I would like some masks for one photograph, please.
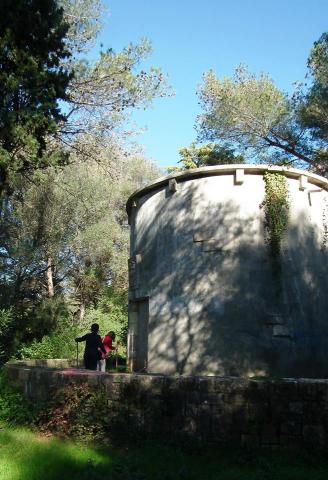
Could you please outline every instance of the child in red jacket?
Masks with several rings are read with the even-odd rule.
[[[104,372],[106,372],[106,359],[108,355],[111,350],[117,350],[115,349],[117,348],[112,345],[115,340],[116,336],[115,332],[111,331],[109,331],[102,340],[103,346],[106,352],[106,353],[100,352],[102,353],[102,357],[98,362],[98,370]]]

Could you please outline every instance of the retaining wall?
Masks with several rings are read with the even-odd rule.
[[[105,393],[109,410],[117,416],[129,431],[139,433],[145,437],[154,435],[162,437],[178,438],[182,436],[211,443],[249,443],[253,445],[279,445],[290,446],[303,445],[328,446],[328,380],[302,379],[284,379],[276,380],[239,378],[235,377],[213,377],[148,375],[138,374],[110,374],[70,368],[60,369],[32,365],[27,362],[6,363],[5,368],[11,384],[19,388],[32,401],[50,400],[55,390],[74,382],[78,383],[86,382],[95,389],[102,388]]]

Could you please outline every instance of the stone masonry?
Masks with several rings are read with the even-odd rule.
[[[178,439],[182,437],[208,443],[230,443],[275,446],[309,446],[324,447],[328,445],[328,380],[302,379],[289,378],[276,380],[227,377],[173,376],[137,374],[110,374],[71,368],[52,368],[40,366],[24,361],[7,363],[5,367],[10,383],[15,386],[33,401],[45,401],[51,398],[55,390],[73,382],[80,383],[86,382],[93,388],[103,388],[105,392],[109,411],[118,416],[123,415],[126,428],[147,438],[154,436],[174,438]]]

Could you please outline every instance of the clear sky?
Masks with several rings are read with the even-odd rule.
[[[99,40],[104,46],[119,50],[131,41],[136,42],[142,37],[147,37],[152,41],[154,52],[148,64],[159,66],[169,75],[169,80],[176,93],[173,98],[156,100],[150,109],[138,112],[134,117],[141,127],[147,126],[147,131],[137,138],[138,142],[144,145],[146,155],[161,167],[177,164],[179,148],[189,145],[196,137],[194,126],[199,107],[196,91],[205,70],[214,69],[218,77],[230,75],[238,64],[246,63],[253,72],[268,72],[281,90],[292,91],[292,82],[304,79],[308,54],[313,44],[328,27],[328,0],[132,0],[105,0],[108,12],[104,21],[105,27]]]

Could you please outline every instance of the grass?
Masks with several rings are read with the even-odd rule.
[[[43,437],[26,429],[13,429],[4,425],[0,430],[0,480],[7,480],[197,480],[326,480],[328,476],[328,459],[318,454],[300,453],[272,450],[263,450],[259,451],[229,448],[213,448],[202,449],[194,447],[180,449],[169,446],[157,445],[131,446],[123,448],[98,448],[53,438]]]

